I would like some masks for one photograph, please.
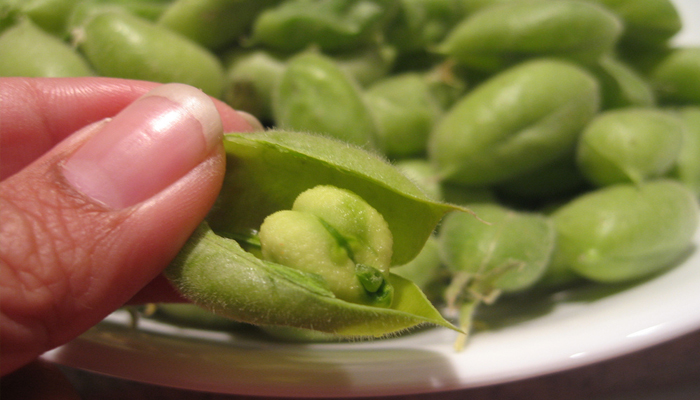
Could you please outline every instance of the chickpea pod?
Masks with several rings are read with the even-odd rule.
[[[651,72],[651,81],[657,91],[660,101],[665,103],[687,105],[700,103],[700,47],[687,47],[674,49],[666,56],[662,60]]]
[[[543,274],[548,264],[555,245],[555,230],[552,221],[546,216],[534,213],[518,212],[496,204],[474,204],[469,207],[475,212],[479,219],[467,214],[452,214],[445,217],[438,236],[441,259],[452,272],[452,281],[445,293],[448,307],[460,309],[460,327],[468,334],[475,309],[481,303],[489,304],[494,302],[502,292],[517,292],[532,287]],[[455,345],[458,350],[462,349],[467,338],[461,335]]]
[[[94,74],[87,61],[77,52],[66,43],[44,31],[28,18],[20,18],[15,24],[0,33],[0,76],[51,77],[71,77],[90,76]]]
[[[449,211],[468,211],[464,208],[431,200],[407,178],[374,154],[343,142],[325,137],[296,132],[269,131],[255,134],[227,134],[224,142],[227,153],[227,169],[224,185],[214,208],[166,271],[166,275],[182,293],[196,304],[238,321],[267,326],[284,326],[321,331],[341,336],[382,336],[421,324],[429,323],[456,329],[444,319],[415,284],[388,271],[389,266],[406,264],[418,255],[439,221]],[[262,257],[243,250],[241,244],[254,246],[258,230]]]
[[[211,53],[186,37],[159,26],[147,20],[125,12],[107,11],[88,17],[79,28],[72,31],[74,39],[93,67],[100,75],[133,79],[149,80],[163,83],[174,82],[186,83],[199,88],[211,96],[218,97],[223,92],[224,72],[220,61]]]
[[[577,150],[576,160],[580,171],[593,184],[601,186],[617,183],[637,183],[664,175],[674,166],[682,148],[684,132],[682,122],[673,115],[660,110],[647,108],[626,108],[606,112],[599,115],[587,126],[580,138]]]
[[[700,197],[700,107],[696,106],[688,106],[677,110],[677,115],[683,123],[683,145],[675,165],[670,174],[670,176],[675,178],[682,182],[692,190],[696,195]]]
[[[314,52],[305,52],[289,60],[273,94],[273,116],[278,128],[324,134],[354,144],[370,148],[375,146],[376,127],[369,110],[362,98],[359,84],[341,70],[338,64],[330,57]]]
[[[364,98],[375,119],[377,127],[377,146],[383,154],[395,158],[403,158],[420,155],[425,152],[428,136],[434,125],[441,115],[442,111],[432,94],[427,79],[423,75],[416,73],[406,73],[398,75],[394,75],[378,82],[368,88],[364,94]]]
[[[555,1],[507,2],[496,6],[484,8],[470,15],[456,26],[437,48],[439,52],[455,59],[460,63],[474,69],[492,72],[505,68],[528,58],[547,56],[564,58],[588,64],[594,62],[602,55],[612,50],[624,28],[618,17],[608,10],[595,4],[583,1],[569,0]]]
[[[691,248],[693,236],[698,226],[698,201],[691,191],[678,182],[669,180],[657,180],[637,185],[622,184],[605,187],[579,197],[555,211],[552,215],[557,231],[557,245],[554,257],[560,275],[568,270],[596,282],[623,282],[643,278],[673,265]]]
[[[576,65],[556,60],[542,59],[524,63],[503,72],[488,80],[467,94],[444,115],[431,133],[428,143],[428,157],[436,166],[440,179],[447,182],[469,186],[483,186],[492,185],[543,167],[571,153],[575,146],[580,132],[598,111],[600,100],[598,83],[590,74]]]
[[[251,28],[258,15],[266,9],[278,5],[282,0],[175,0],[156,21],[159,25],[181,34],[207,48],[215,50],[234,44],[249,34]]]
[[[681,30],[681,21],[679,14],[671,0],[587,0],[599,4],[609,9],[622,19],[625,27],[624,31],[620,39],[623,46],[630,46],[634,48],[647,47],[660,47]]]

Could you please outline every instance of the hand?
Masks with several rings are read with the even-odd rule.
[[[221,187],[225,168],[222,140],[223,131],[251,131],[263,128],[251,115],[239,112],[189,86],[103,78],[71,78],[49,79],[1,78],[0,83],[0,262],[1,371],[3,376],[32,361],[44,352],[71,340],[127,302],[182,301],[160,274],[211,207]]]

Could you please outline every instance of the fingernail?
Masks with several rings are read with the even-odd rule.
[[[205,159],[222,140],[223,131],[221,119],[212,100],[200,90],[184,84],[167,84],[158,87],[132,103],[112,119],[102,125],[101,130],[73,154],[63,165],[65,178],[73,187],[95,200],[115,209],[122,209],[146,200],[176,181]]]

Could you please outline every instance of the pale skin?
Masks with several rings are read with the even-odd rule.
[[[182,172],[177,167],[163,166],[164,173],[148,180],[149,168],[143,170],[146,194],[130,198],[126,204],[97,201],[75,186],[65,173],[66,162],[82,147],[103,132],[103,128],[117,119],[89,125],[122,114],[119,124],[145,124],[140,118],[158,119],[159,115],[138,116],[138,112],[122,112],[129,105],[161,84],[108,78],[64,78],[58,79],[0,78],[0,276],[1,370],[3,377],[3,395],[12,391],[5,386],[43,369],[34,364],[18,371],[45,352],[74,338],[124,304],[182,300],[160,274],[212,206],[221,186],[225,168],[221,136],[223,132],[260,130],[259,122],[213,99],[203,106],[202,116],[194,120],[203,123],[207,143],[196,153],[186,155],[190,162]],[[76,398],[69,392],[37,384],[25,386],[35,394],[23,394],[21,398]],[[193,88],[176,88],[152,101],[163,103],[157,110],[173,106],[168,96],[187,96]],[[183,107],[174,118],[199,127]],[[154,152],[153,164],[174,163],[172,157],[158,155],[166,152]],[[120,161],[129,164],[130,153],[118,154]],[[167,135],[172,128],[157,127],[159,135]],[[207,128],[204,119],[214,121]],[[148,153],[150,144],[142,145]],[[48,385],[54,381],[42,379]]]

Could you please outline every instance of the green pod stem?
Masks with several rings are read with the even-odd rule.
[[[294,201],[301,192],[319,185],[329,185],[349,190],[359,196],[382,215],[388,224],[393,236],[393,246],[392,265],[403,265],[415,257],[444,215],[452,211],[467,211],[463,207],[442,203],[430,198],[409,179],[378,155],[343,142],[322,136],[303,133],[273,130],[262,133],[248,134],[244,133],[226,134],[224,142],[227,154],[227,170],[222,191],[207,220],[215,232],[230,237],[239,237],[259,228],[265,217],[279,210],[291,209]]]
[[[15,24],[0,33],[0,76],[49,77],[75,77],[90,76],[95,75],[87,61],[74,49],[60,39],[44,31],[28,18],[20,18]]]
[[[684,126],[683,133],[683,145],[675,165],[670,174],[670,176],[675,178],[682,182],[692,190],[696,195],[700,197],[700,106],[688,106],[677,110],[677,114]]]
[[[576,162],[582,174],[594,185],[601,186],[619,183],[638,183],[667,174],[674,165],[680,154],[683,143],[683,123],[674,115],[659,109],[649,108],[624,108],[608,111],[600,114],[586,127],[581,136],[577,147]]]
[[[638,185],[627,184],[613,185],[583,195],[556,210],[552,215],[557,231],[557,245],[554,258],[558,262],[560,275],[567,269],[596,282],[622,282],[640,279],[672,266],[681,259],[692,246],[692,239],[698,227],[698,202],[696,196],[686,187],[678,182],[670,180],[656,180]]]
[[[625,28],[620,40],[622,46],[632,46],[633,48],[662,46],[677,33],[681,30],[682,24],[679,14],[672,0],[587,0],[604,6],[620,17],[624,24]]]
[[[441,108],[432,94],[428,80],[420,73],[404,73],[388,77],[379,81],[367,88],[364,94],[364,99],[372,113],[377,126],[377,137],[376,144],[378,149],[390,158],[403,158],[419,156],[425,153],[429,134],[442,112]]]
[[[125,12],[107,11],[93,15],[85,20],[79,29],[74,29],[74,39],[93,67],[102,76],[144,80],[164,83],[177,82],[192,85],[215,97],[219,97],[222,93],[224,81],[224,70],[219,60],[209,51],[187,38],[143,18]]]
[[[315,46],[327,52],[343,52],[363,47],[376,41],[386,11],[377,1],[361,0],[332,0],[308,1],[290,0],[263,12],[255,21],[250,42],[267,48],[289,53],[297,52]]]
[[[278,5],[282,0],[177,0],[158,18],[158,24],[187,37],[205,47],[214,50],[235,44],[247,36],[258,15],[266,9]]]
[[[603,110],[627,107],[652,107],[656,105],[656,95],[653,87],[648,79],[644,77],[623,61],[611,56],[604,56],[596,64],[591,67],[591,71],[598,79],[601,85],[602,101],[601,107]]]
[[[491,78],[467,94],[444,115],[431,133],[428,144],[428,157],[436,166],[441,180],[455,184],[474,186],[485,186],[492,185],[541,168],[573,152],[580,132],[599,110],[600,99],[599,86],[591,74],[576,65],[558,60],[538,59],[515,66]]]
[[[650,78],[658,94],[659,100],[662,104],[675,104],[686,105],[700,104],[700,47],[688,47],[682,48],[674,49],[660,61],[651,73]]]
[[[339,299],[313,276],[294,269],[261,260],[243,250],[236,241],[218,236],[204,222],[193,235],[170,266],[166,270],[166,275],[183,294],[195,303],[226,317],[239,321],[259,325],[288,326],[331,333],[342,336],[379,337],[422,324],[434,324],[454,329],[428,301],[417,286],[409,281],[392,274],[389,280],[395,291],[391,308],[372,307],[348,302]]]
[[[287,62],[287,66],[278,83],[273,96],[273,117],[278,128],[324,134],[350,143],[370,148],[374,147],[376,128],[370,112],[362,98],[359,84],[344,72],[334,60],[327,56],[314,52],[306,52],[295,56]]]
[[[454,58],[460,63],[475,69],[494,72],[528,58],[547,56],[564,58],[588,64],[594,62],[602,55],[611,51],[614,47],[623,29],[623,25],[617,16],[605,8],[584,1],[568,0],[555,1],[509,2],[497,6],[485,8],[469,16],[454,28],[444,41],[437,46],[437,51]]]

